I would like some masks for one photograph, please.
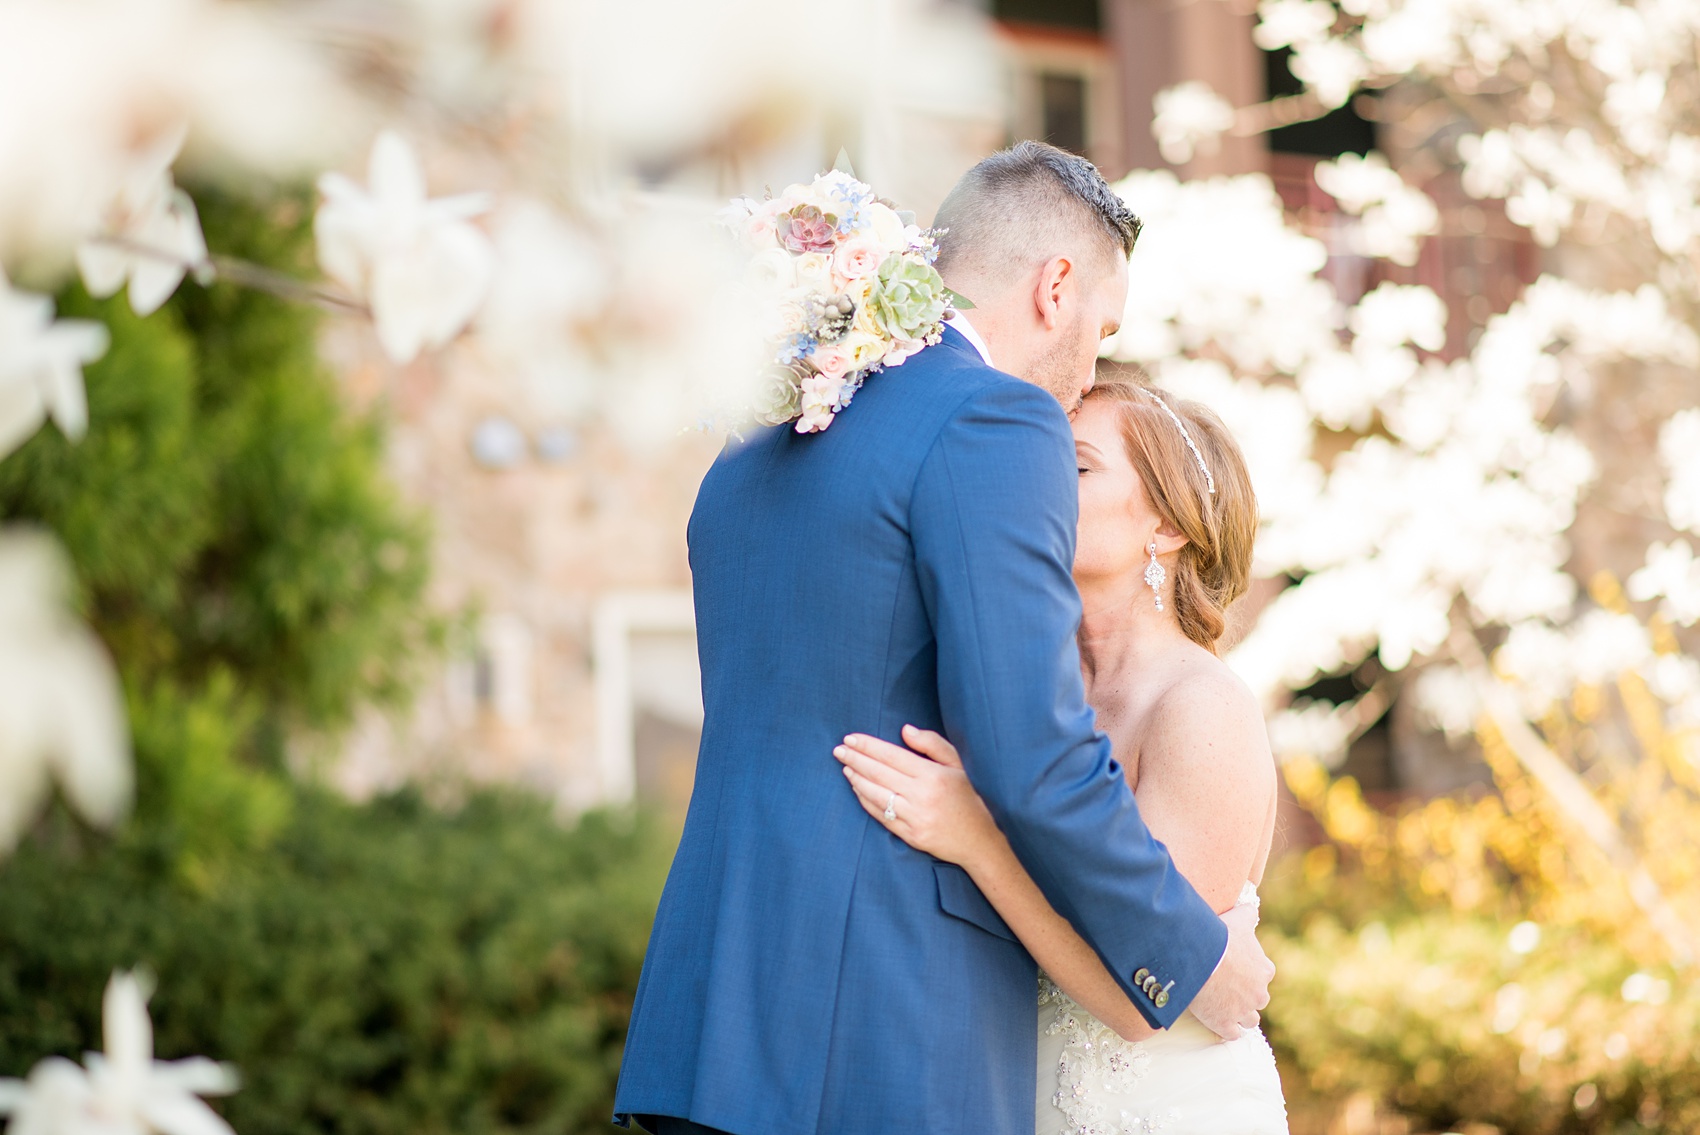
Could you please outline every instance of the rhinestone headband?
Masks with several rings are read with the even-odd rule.
[[[1209,494],[1215,495],[1216,489],[1212,475],[1196,443],[1179,416],[1175,412],[1157,393],[1147,387],[1139,386],[1140,390],[1155,401],[1168,415],[1180,431],[1182,437],[1195,459],[1206,480]]]

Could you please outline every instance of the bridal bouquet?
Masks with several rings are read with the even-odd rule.
[[[724,217],[750,254],[749,273],[764,314],[763,327],[772,348],[771,363],[745,416],[767,426],[794,423],[798,433],[824,432],[871,374],[899,364],[940,337],[944,315],[953,300],[968,306],[947,289],[933,265],[937,251],[934,231],[921,229],[850,174],[835,169],[768,199],[735,198]]]

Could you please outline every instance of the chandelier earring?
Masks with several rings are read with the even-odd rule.
[[[1161,588],[1167,577],[1167,572],[1157,558],[1157,544],[1153,541],[1147,546],[1151,558],[1144,572],[1144,581],[1153,591],[1155,606],[1158,611],[1164,610]]]

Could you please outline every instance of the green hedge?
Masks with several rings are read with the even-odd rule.
[[[113,842],[92,842],[60,815],[0,871],[0,1075],[20,1075],[50,1052],[74,1057],[98,1045],[102,986],[114,968],[144,966],[159,979],[153,1007],[161,1059],[203,1054],[236,1064],[243,1090],[218,1105],[241,1135],[480,1135],[489,1131],[559,1135],[605,1130],[630,1004],[672,842],[648,822],[595,813],[565,831],[541,803],[516,795],[481,793],[450,815],[407,793],[360,807],[302,788],[269,850],[229,860],[203,888],[183,879],[170,842],[140,823]]]

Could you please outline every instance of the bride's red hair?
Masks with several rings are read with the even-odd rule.
[[[1158,394],[1189,432],[1215,483],[1214,495],[1176,423],[1140,383],[1118,379],[1098,382],[1087,396],[1092,403],[1113,405],[1118,413],[1128,455],[1156,511],[1188,540],[1180,552],[1175,573],[1173,605],[1182,630],[1194,641],[1213,651],[1226,626],[1225,610],[1246,591],[1250,581],[1253,548],[1259,523],[1257,501],[1240,447],[1217,415],[1202,404]]]

